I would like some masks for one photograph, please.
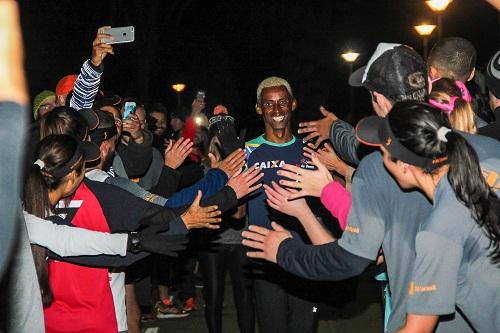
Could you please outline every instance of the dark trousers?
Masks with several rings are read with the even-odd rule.
[[[253,333],[255,328],[255,321],[252,288],[252,281],[250,276],[249,263],[246,253],[246,248],[238,244],[215,244],[208,249],[200,252],[199,257],[200,266],[204,281],[205,315],[208,331],[211,333],[218,333],[222,332],[222,308],[224,297],[224,290],[226,271],[229,270],[233,289],[234,302],[236,306],[239,330],[243,333]]]
[[[313,301],[308,299],[311,294],[311,282],[297,277],[286,272],[276,265],[272,264],[259,264],[254,270],[254,289],[257,318],[260,333],[312,333],[317,331],[317,306]]]

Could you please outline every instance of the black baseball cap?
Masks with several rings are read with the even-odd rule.
[[[409,164],[424,168],[432,168],[443,161],[442,159],[435,160],[418,155],[403,145],[395,136],[391,128],[389,119],[386,117],[370,116],[362,119],[356,126],[356,136],[358,140],[365,145],[383,147],[395,158]]]
[[[500,51],[497,51],[489,61],[485,73],[486,85],[491,92],[496,98],[500,98]]]
[[[78,142],[78,146],[73,155],[65,164],[58,168],[51,171],[50,174],[57,178],[61,178],[73,171],[77,165],[79,165],[82,160],[86,163],[92,163],[98,161],[100,158],[100,150],[98,146],[91,142],[85,141],[81,141],[83,142]]]
[[[99,124],[99,119],[97,115],[92,108],[83,108],[78,111],[79,114],[81,114],[85,121],[88,127],[88,130],[91,131],[97,128]]]
[[[361,67],[354,71],[349,78],[349,84],[356,87],[363,86],[369,90],[378,92],[387,97],[404,96],[423,90],[427,91],[427,70],[425,61],[422,58],[414,49],[406,45],[390,43],[379,43],[375,51],[366,66]]]

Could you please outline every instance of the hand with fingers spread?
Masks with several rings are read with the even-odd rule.
[[[181,137],[180,139],[175,142],[173,140],[169,140],[169,142],[165,150],[164,155],[164,165],[169,167],[173,169],[177,169],[184,161],[187,156],[192,152],[193,148],[192,149],[193,144],[190,139]]]
[[[185,235],[177,234],[172,235],[160,234],[163,228],[156,226],[150,226],[138,232],[133,232],[129,234],[127,250],[133,252],[144,251],[153,253],[157,253],[169,256],[178,256],[177,252],[185,249],[188,242],[188,240]]]
[[[312,160],[312,155],[315,155],[320,162],[326,166],[328,170],[336,172],[341,175],[345,178],[349,169],[349,165],[339,158],[333,148],[329,143],[325,143],[323,148],[314,151],[314,145],[310,143],[304,148],[304,156]]]
[[[264,175],[261,170],[253,166],[244,172],[239,171],[234,175],[229,180],[227,185],[231,187],[234,191],[238,199],[242,198],[256,190],[262,186],[262,184],[258,183]]]
[[[245,160],[245,152],[241,149],[237,149],[224,159],[221,161],[217,161],[216,157],[211,153],[208,155],[211,163],[211,168],[218,168],[225,172],[229,179],[240,170],[244,166]]]
[[[123,120],[122,125],[122,130],[123,132],[127,132],[130,136],[131,139],[138,144],[142,144],[144,140],[144,137],[140,121],[137,115],[133,114],[131,114],[127,119]]]
[[[277,255],[279,247],[282,241],[292,237],[289,231],[288,231],[275,222],[272,222],[272,228],[275,230],[270,230],[266,228],[253,225],[249,226],[249,231],[245,231],[242,233],[243,239],[242,244],[246,246],[259,251],[247,252],[248,257],[267,260],[274,263],[277,263]]]
[[[270,207],[291,216],[297,217],[299,220],[301,215],[310,210],[304,198],[289,200],[289,197],[293,194],[298,192],[297,190],[285,189],[277,184],[273,180],[272,186],[264,185],[265,192],[267,197],[267,202]]]
[[[107,54],[114,54],[113,47],[101,41],[104,39],[109,39],[113,37],[109,34],[107,34],[103,31],[112,27],[108,26],[104,26],[99,28],[95,39],[92,44],[92,50],[91,61],[94,66],[99,67],[102,63]]]
[[[221,227],[217,224],[221,222],[220,213],[217,206],[201,207],[199,206],[202,195],[202,191],[198,191],[197,195],[193,203],[188,210],[181,215],[181,218],[188,229],[199,228],[217,229]]]
[[[306,142],[312,139],[317,138],[313,148],[317,148],[321,142],[328,139],[331,126],[334,122],[338,119],[335,114],[327,110],[322,106],[320,106],[320,111],[325,118],[315,121],[303,122],[299,124],[298,134],[309,133],[302,141]]]
[[[299,191],[290,195],[288,199],[294,199],[306,196],[314,196],[319,197],[324,186],[333,180],[332,176],[326,167],[317,159],[315,155],[311,155],[311,163],[317,167],[317,170],[308,170],[288,164],[285,164],[282,169],[277,171],[279,175],[290,179],[292,180],[287,180],[283,179],[279,181],[280,185],[300,190]]]

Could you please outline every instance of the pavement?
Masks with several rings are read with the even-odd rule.
[[[380,284],[374,280],[371,272],[367,272],[353,281],[343,282],[332,286],[325,302],[330,304],[320,304],[318,308],[319,316],[318,333],[329,332],[343,332],[356,333],[360,332],[383,333],[383,310],[381,300],[382,295]],[[171,333],[175,332],[206,333],[207,329],[204,320],[202,289],[197,289],[197,301],[199,306],[198,310],[194,311],[187,318],[173,319],[158,319],[152,322],[142,324],[144,333]],[[227,275],[226,279],[225,296],[223,311],[223,332],[238,333],[236,310],[233,301],[231,284]],[[347,295],[345,290],[351,290]]]

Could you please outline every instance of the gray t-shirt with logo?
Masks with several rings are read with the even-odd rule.
[[[343,235],[338,241],[340,246],[352,253],[371,260],[375,260],[381,247],[385,257],[392,299],[392,311],[388,324],[388,332],[395,332],[404,324],[407,311],[408,294],[415,260],[415,240],[421,224],[427,220],[432,211],[432,205],[423,194],[417,191],[403,191],[384,167],[381,153],[377,151],[364,158],[359,165],[353,181],[351,204],[347,226]],[[493,156],[500,156],[500,146],[498,141],[477,135],[470,135],[461,133],[474,148],[480,160],[484,161]],[[473,332],[458,311],[452,316],[442,317],[435,332]]]
[[[408,288],[415,259],[415,239],[421,222],[427,218],[431,210],[432,206],[423,194],[417,191],[403,191],[384,167],[381,153],[377,151],[369,155],[362,160],[356,172],[353,182],[351,204],[347,226],[341,239],[338,240],[340,246],[352,253],[371,260],[375,260],[379,254],[379,250],[382,246],[387,268],[392,299],[392,309],[388,325],[388,332],[394,332],[404,325],[407,311],[406,305],[408,298]],[[473,332],[459,315],[454,318],[448,318],[440,323],[436,332]]]
[[[491,264],[489,240],[483,229],[474,221],[468,208],[457,199],[447,177],[443,177],[439,183],[434,193],[434,206],[430,215],[421,226],[416,239],[416,258],[409,290],[408,313],[438,315],[453,313],[456,305],[468,319],[478,332],[500,332],[500,265]],[[491,159],[480,165],[487,179],[492,187],[499,186],[500,159]],[[491,169],[496,163],[496,171]]]

